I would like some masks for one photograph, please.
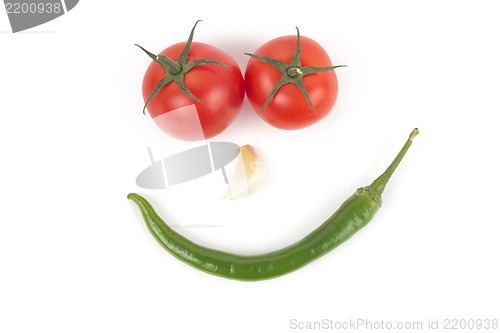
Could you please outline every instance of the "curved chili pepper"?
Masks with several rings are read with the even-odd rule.
[[[208,248],[195,243],[176,232],[163,221],[148,201],[138,194],[131,193],[127,196],[138,206],[149,230],[159,243],[169,252],[182,261],[202,271],[222,277],[239,280],[252,281],[274,278],[294,271],[327,253],[348,239],[370,221],[378,210],[382,203],[381,196],[388,181],[411,145],[413,139],[418,133],[418,129],[414,129],[399,153],[383,174],[378,177],[371,185],[360,188],[339,207],[337,211],[316,229],[299,241],[289,246],[273,252],[256,255],[240,255]]]

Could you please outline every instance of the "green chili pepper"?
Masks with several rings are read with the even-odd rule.
[[[161,219],[147,200],[135,193],[130,193],[128,196],[139,208],[150,232],[165,249],[180,260],[202,271],[222,277],[239,280],[253,281],[273,278],[294,271],[327,253],[348,239],[371,220],[381,205],[381,196],[388,181],[411,145],[413,139],[418,133],[418,129],[414,129],[401,150],[385,172],[381,175],[370,185],[360,188],[339,207],[337,211],[316,229],[299,241],[291,245],[276,251],[264,254],[254,255],[240,255],[221,251],[205,247],[197,244],[176,232]]]

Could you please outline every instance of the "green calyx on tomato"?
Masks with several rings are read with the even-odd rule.
[[[143,110],[144,115],[148,104],[162,88],[172,82],[176,83],[180,90],[192,99],[200,103],[204,103],[204,101],[196,97],[187,87],[184,82],[184,78],[185,74],[195,67],[201,65],[214,65],[221,66],[229,70],[232,68],[218,61],[211,59],[199,59],[188,62],[188,56],[191,46],[195,29],[197,25],[201,20],[198,20],[193,27],[184,48],[177,61],[175,61],[163,54],[156,55],[148,51],[136,43],[135,45],[141,49],[154,61],[161,65],[166,72],[164,76],[157,84],[146,101]]]
[[[315,73],[326,72],[341,67],[348,67],[343,65],[321,67],[307,66],[301,66],[301,58],[300,33],[298,28],[296,27],[297,32],[296,45],[295,51],[290,62],[288,63],[265,56],[246,53],[245,54],[257,60],[270,64],[280,71],[282,75],[281,79],[274,85],[260,111],[262,113],[266,108],[269,103],[279,90],[283,86],[290,83],[295,85],[300,91],[313,111],[317,112],[311,100],[302,80],[306,76]]]

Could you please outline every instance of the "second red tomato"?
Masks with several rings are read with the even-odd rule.
[[[313,124],[324,118],[333,108],[337,99],[338,91],[338,84],[337,77],[333,69],[340,66],[333,66],[327,52],[316,42],[308,37],[300,37],[297,29],[297,36],[285,36],[274,39],[264,44],[253,53],[248,55],[252,56],[247,65],[245,73],[245,88],[248,99],[259,116],[265,121],[275,127],[288,130],[304,128]],[[300,43],[296,43],[299,37]]]

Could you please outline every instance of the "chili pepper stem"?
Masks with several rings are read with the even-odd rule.
[[[394,172],[405,155],[411,145],[413,140],[419,133],[418,129],[416,127],[410,134],[408,139],[400,151],[392,162],[383,174],[382,174],[367,187],[370,193],[376,200],[380,200],[380,198],[384,190],[386,185]]]

